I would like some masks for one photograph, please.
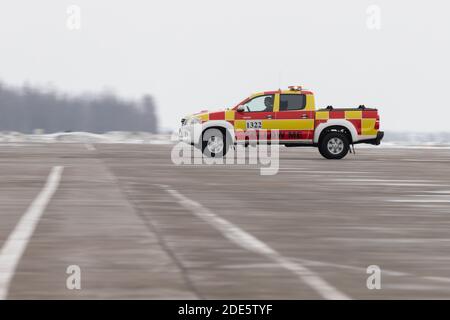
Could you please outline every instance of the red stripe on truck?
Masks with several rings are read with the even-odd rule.
[[[357,130],[357,133],[360,134],[361,134],[361,120],[359,119],[346,119],[354,125]]]
[[[345,111],[330,111],[329,114],[329,118],[332,119],[340,119],[345,118]]]
[[[299,140],[312,139],[314,135],[314,130],[280,130],[279,135],[279,139],[282,140]]]
[[[376,118],[378,114],[379,113],[375,110],[370,110],[366,111],[363,111],[362,114],[362,118]]]
[[[225,111],[220,111],[222,112],[214,112],[209,114],[209,120],[224,120],[225,118]]]
[[[317,120],[316,118],[315,122],[315,126],[316,128],[319,124],[323,123],[325,123],[328,121],[324,119]]]
[[[307,119],[314,119],[314,111],[282,111],[276,113],[276,119],[305,119],[301,117],[304,115],[308,116],[307,117]]]

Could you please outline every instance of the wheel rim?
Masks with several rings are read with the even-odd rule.
[[[216,136],[212,136],[208,139],[207,144],[207,148],[210,153],[216,154],[222,152],[224,146],[223,139],[219,137]]]
[[[330,153],[334,155],[340,154],[344,149],[344,143],[342,139],[335,137],[329,140],[327,144],[327,148]]]

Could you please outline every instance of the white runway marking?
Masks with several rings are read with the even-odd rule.
[[[385,183],[383,184],[373,183],[373,185],[384,186],[396,186],[415,187],[446,187],[449,185],[439,184],[430,184],[412,183]]]
[[[408,244],[425,243],[446,242],[450,242],[450,238],[345,238],[329,237],[327,238],[321,238],[324,240],[330,241],[335,243],[339,241],[341,242],[364,243],[386,243],[391,244],[395,243]]]
[[[394,199],[390,200],[385,200],[388,202],[408,203],[450,203],[450,200],[436,199],[409,199],[411,200],[403,199]]]
[[[94,151],[96,150],[95,146],[90,143],[85,143],[85,145],[86,149],[90,151]]]
[[[336,300],[334,299],[342,300],[351,299],[349,297],[335,288],[311,270],[299,263],[285,257],[252,235],[241,229],[237,226],[226,220],[216,215],[208,209],[202,206],[201,204],[190,199],[181,194],[177,191],[166,186],[162,186],[166,191],[176,199],[181,205],[206,222],[215,228],[231,241],[241,247],[255,253],[263,255],[276,263],[280,266],[290,271],[295,274],[305,283],[319,294],[322,298]]]
[[[433,183],[430,182],[439,182],[441,181],[427,180],[408,180],[386,179],[371,179],[349,178],[335,178],[328,181],[341,184],[361,185],[368,186],[366,185],[375,186],[394,186],[417,187],[448,187],[448,184]]]
[[[300,259],[296,259],[294,260],[299,261],[306,265],[315,266],[320,266],[338,268],[351,270],[356,271],[362,274],[366,274],[366,267],[358,267],[347,265],[332,263],[312,260]],[[382,274],[384,275],[402,277],[410,276],[411,277],[415,277],[419,279],[437,282],[444,283],[450,283],[450,278],[445,277],[429,276],[418,276],[412,273],[395,271],[382,268]]]
[[[387,202],[408,203],[414,203],[431,204],[435,203],[440,204],[450,203],[450,199],[447,192],[445,191],[424,191],[424,192],[428,193],[424,195],[422,194],[415,194],[409,195],[409,198],[397,199],[388,199],[384,200]]]
[[[359,272],[363,274],[366,274],[367,268],[359,267],[334,263],[302,259],[294,259],[301,262],[307,265],[316,266],[320,266],[337,268],[346,269]],[[395,276],[407,276],[412,274],[407,273],[389,270],[382,268],[382,273],[386,275]]]
[[[433,180],[414,180],[394,179],[362,179],[358,178],[354,179],[342,178],[340,179],[333,179],[333,181],[337,181],[356,182],[390,182],[397,183],[395,182],[404,183],[424,183],[437,182]]]
[[[441,190],[439,191],[424,191],[422,192],[436,194],[441,194],[445,195],[450,194],[450,190]]]
[[[422,277],[425,279],[439,282],[450,283],[450,278],[443,277],[429,276],[425,276],[427,277]]]
[[[401,161],[416,162],[447,162],[450,160],[446,159],[425,159],[427,160],[421,159],[400,159],[397,161]]]
[[[16,268],[39,221],[50,200],[58,188],[62,173],[63,167],[59,166],[55,166],[50,173],[44,187],[28,208],[17,224],[14,229],[5,242],[0,252],[0,300],[6,299],[11,281],[14,275]]]
[[[352,174],[373,174],[373,172],[367,172],[349,171],[337,171],[339,170],[333,171],[324,171],[306,170],[308,169],[302,170],[297,170],[280,168],[280,172],[287,173],[295,173],[314,174],[347,174],[345,175]]]

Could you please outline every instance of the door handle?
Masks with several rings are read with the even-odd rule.
[[[304,114],[300,117],[303,119],[308,119],[308,115]]]
[[[268,119],[272,119],[272,115],[267,115],[266,118]]]

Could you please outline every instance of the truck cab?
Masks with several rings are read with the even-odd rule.
[[[359,143],[379,144],[383,136],[383,132],[379,131],[379,117],[377,109],[360,106],[356,108],[347,108],[337,109],[330,107],[316,110],[314,95],[310,90],[303,90],[301,86],[291,86],[287,90],[267,91],[254,94],[245,99],[232,108],[222,111],[211,112],[205,111],[183,118],[180,133],[182,140],[200,147],[206,156],[223,156],[231,145],[241,143],[245,144],[266,142],[283,144],[288,147],[307,146],[318,147],[323,157],[330,159],[341,159],[348,153],[350,146]],[[195,127],[198,134],[193,133]]]

